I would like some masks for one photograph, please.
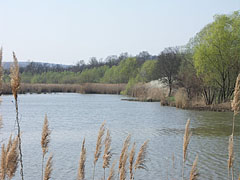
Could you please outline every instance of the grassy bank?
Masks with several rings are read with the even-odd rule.
[[[96,94],[120,94],[121,91],[125,89],[125,84],[111,84],[95,83],[75,84],[34,84],[22,83],[20,88],[19,91],[20,94],[32,93],[36,93],[40,94],[41,93],[56,93],[60,92],[65,93],[77,93]],[[12,94],[12,92],[10,84],[6,83],[3,86],[2,90],[2,94]]]
[[[160,87],[152,86],[148,83],[142,84],[144,83],[139,83],[134,85],[126,90],[125,89],[126,95],[136,98],[134,99],[122,99],[125,100],[132,101],[153,102],[159,102],[164,106],[170,106],[179,108],[184,109],[194,110],[207,111],[216,111],[220,112],[231,111],[231,104],[230,102],[226,102],[218,104],[217,103],[210,105],[206,105],[203,98],[200,94],[195,96],[196,97],[189,98],[185,89],[183,88],[178,88],[173,89],[172,97],[168,97],[168,89],[163,87]]]

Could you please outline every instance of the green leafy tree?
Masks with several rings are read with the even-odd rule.
[[[233,92],[234,88],[234,83],[240,68],[240,17],[239,10],[230,15],[219,15],[215,16],[215,21],[204,28],[201,32],[197,34],[196,38],[196,42],[194,52],[194,65],[197,71],[198,75],[202,77],[204,82],[205,86],[210,87],[213,89],[217,89],[217,98],[218,102],[223,102],[229,100]],[[209,104],[213,103],[210,100],[208,103]]]

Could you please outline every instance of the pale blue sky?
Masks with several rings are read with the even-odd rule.
[[[135,55],[141,51],[147,51],[152,54],[159,54],[165,47],[183,45],[208,23],[213,21],[213,15],[218,14],[229,13],[240,9],[240,0],[0,0],[0,46],[3,46],[4,54],[4,61],[11,61],[11,51],[15,51],[20,62],[25,60],[69,64],[74,64],[79,60],[83,59],[87,62],[90,57],[105,58],[109,55],[118,55],[122,52],[126,52]]]

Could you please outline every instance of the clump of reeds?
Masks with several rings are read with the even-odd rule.
[[[19,115],[18,108],[18,98],[17,98],[19,87],[20,89],[20,83],[19,68],[18,61],[16,56],[14,52],[13,53],[13,59],[14,61],[11,67],[10,71],[11,71],[10,75],[11,79],[11,87],[13,95],[15,100],[16,118],[17,127],[18,133],[17,131],[18,137],[18,146],[20,157],[20,163],[21,167],[20,171],[21,179],[24,180],[23,167],[22,151],[21,144],[21,132],[19,120],[18,113]]]
[[[196,157],[193,163],[192,168],[190,172],[190,180],[197,180],[198,174],[199,176],[197,168],[198,155],[196,155]]]
[[[50,137],[51,131],[49,129],[49,125],[47,115],[45,114],[44,122],[42,130],[41,146],[42,148],[42,180],[43,178],[43,172],[44,160],[45,156],[48,151],[50,141]]]
[[[188,145],[190,141],[191,133],[189,129],[190,121],[190,119],[188,119],[188,120],[185,127],[185,131],[183,139],[183,160],[182,175],[182,179],[184,179],[184,168],[187,157],[187,151]]]
[[[105,127],[105,123],[106,122],[102,123],[101,127],[100,127],[97,140],[95,153],[94,156],[94,163],[93,176],[93,180],[94,180],[95,172],[96,164],[101,154],[102,143],[103,135],[104,137]]]
[[[125,158],[129,157],[127,155],[128,148],[130,143],[131,135],[129,134],[126,138],[123,145],[120,156],[119,161],[118,173],[120,173],[122,168],[126,168],[123,166],[127,163],[124,164],[125,160],[124,162]],[[121,171],[124,172],[124,170]]]
[[[45,180],[49,180],[51,177],[52,171],[53,169],[52,168],[53,164],[52,159],[53,159],[53,155],[49,155],[51,156],[49,157],[45,168],[44,179]]]
[[[12,140],[12,138],[10,135],[9,141],[7,147],[8,148],[5,148],[5,144],[2,145],[1,157],[0,178],[2,180],[7,179],[5,178],[11,179],[13,178],[17,169],[18,165],[19,152],[18,149],[18,139],[17,137]]]
[[[80,157],[78,172],[78,178],[76,179],[80,180],[84,180],[85,178],[85,167],[86,155],[85,140],[84,138],[82,145]]]
[[[104,180],[105,180],[105,169],[108,168],[109,168],[110,162],[112,156],[111,147],[111,139],[110,132],[108,129],[107,132],[106,137],[104,143],[105,147],[103,157],[103,162],[104,176]]]

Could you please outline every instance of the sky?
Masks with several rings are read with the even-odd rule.
[[[213,16],[217,14],[228,14],[240,9],[240,0],[0,0],[0,44],[3,48],[3,61],[12,61],[12,51],[15,51],[19,61],[26,61],[45,62],[65,64],[74,64],[81,60],[89,61],[90,57],[105,58],[110,55],[118,55],[123,52],[127,52],[132,55],[135,55],[142,51],[147,51],[151,54],[157,55],[166,47],[185,45],[189,40],[207,24],[213,21]]]

